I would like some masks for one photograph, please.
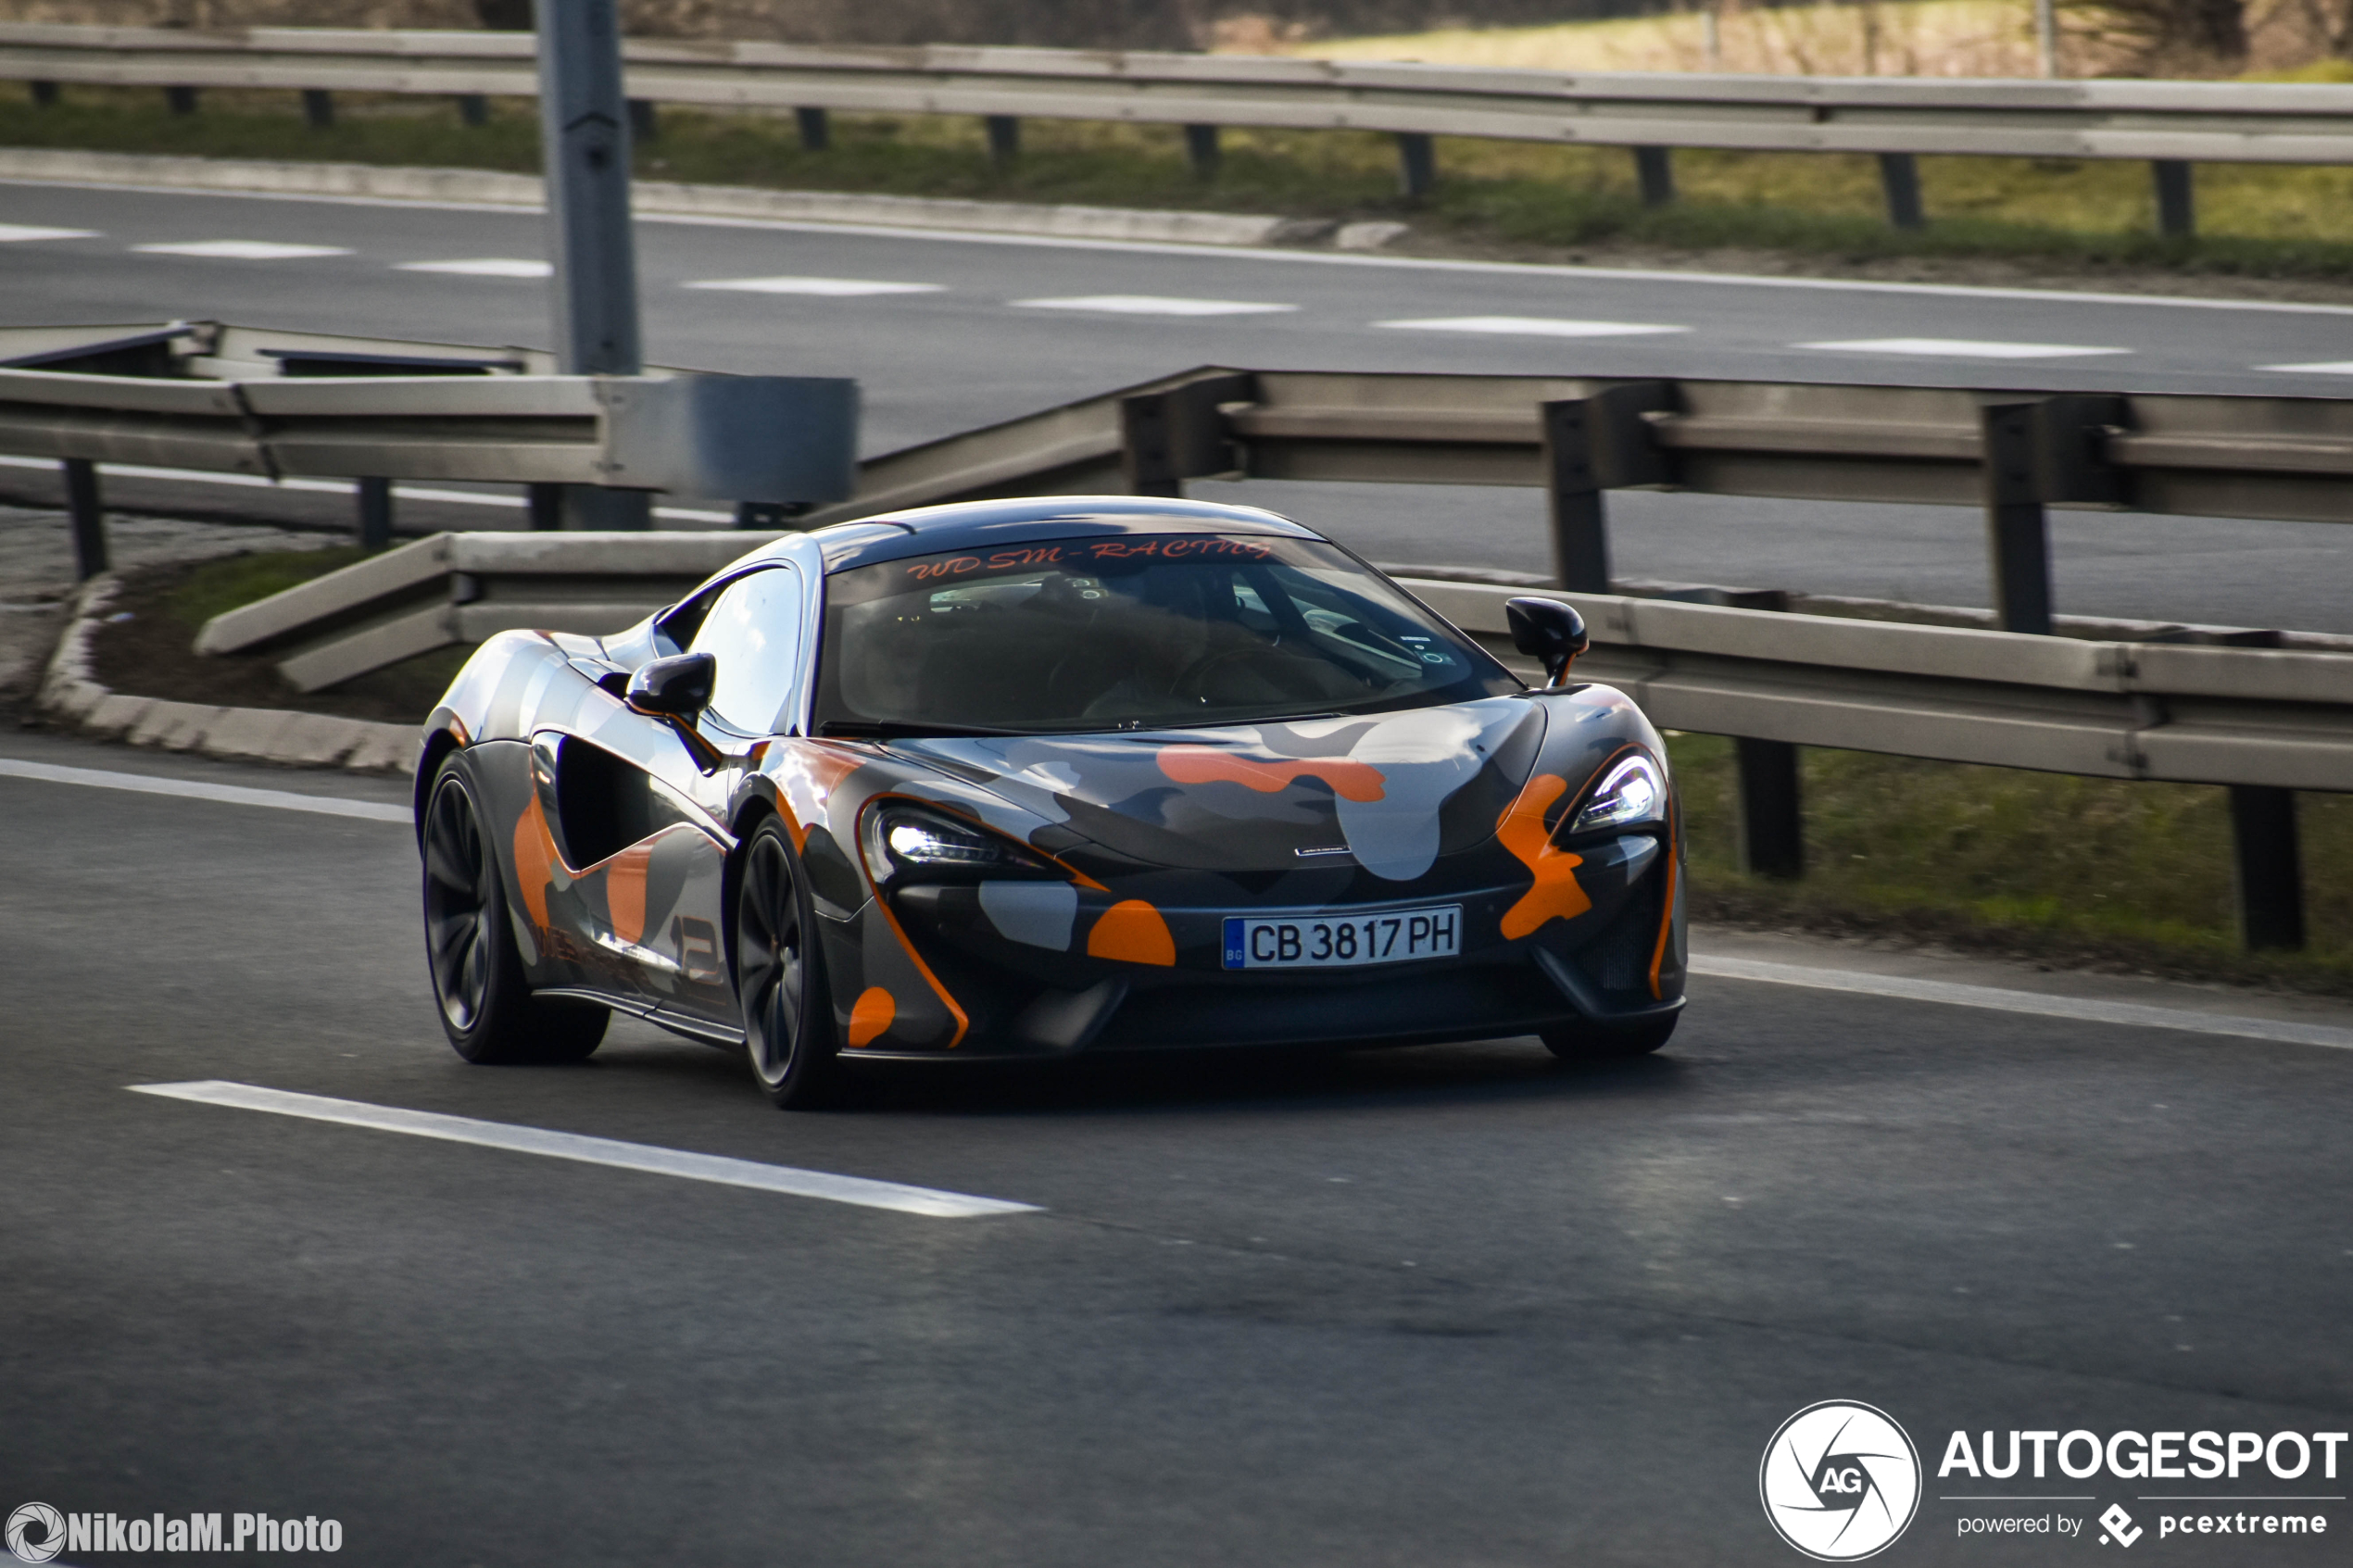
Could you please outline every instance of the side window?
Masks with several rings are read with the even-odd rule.
[[[798,572],[788,566],[756,571],[727,586],[711,605],[688,650],[713,654],[717,667],[711,713],[731,729],[749,735],[769,734],[792,689],[799,663],[802,605]]]

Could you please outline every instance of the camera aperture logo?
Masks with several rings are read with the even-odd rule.
[[[6,1548],[10,1554],[26,1563],[45,1563],[56,1558],[64,1547],[66,1528],[64,1515],[57,1509],[44,1502],[28,1502],[17,1508],[7,1518],[5,1532]]]
[[[1768,1444],[1759,1472],[1760,1494],[1768,1521],[1790,1547],[1817,1561],[1842,1562],[1869,1558],[1899,1538],[1915,1516],[1921,1494],[1921,1465],[1912,1442],[1894,1420],[1869,1404],[1832,1400],[1810,1406],[1787,1419]]]

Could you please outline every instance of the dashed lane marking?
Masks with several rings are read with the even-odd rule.
[[[2353,1029],[2190,1010],[2101,999],[2066,997],[1970,985],[1717,956],[1692,956],[1690,972],[1709,977],[1793,985],[1887,998],[1937,1003],[2088,1022],[2164,1029],[2339,1049],[2353,1049]]]
[[[546,260],[499,257],[480,257],[396,264],[394,270],[426,273],[516,279],[547,279],[552,275],[552,265]]]
[[[210,241],[146,244],[131,247],[140,253],[209,258],[267,260],[346,256],[354,253],[346,247],[229,239]]]
[[[15,778],[73,785],[184,797],[214,802],[410,825],[413,820],[410,809],[380,803],[144,774],[86,769],[0,758],[0,778]]]
[[[719,291],[831,297],[852,297],[919,294],[943,292],[945,285],[919,282],[801,276],[775,276],[690,282],[681,286],[690,290]]]
[[[2073,358],[2127,354],[2133,351],[2118,347],[1915,337],[1800,343],[1792,346],[1808,350],[1937,358],[1995,359],[1999,360]]]
[[[2276,372],[2340,375],[2353,375],[2353,360],[2272,364],[2256,367],[2259,370]]]
[[[970,1218],[1039,1211],[1037,1206],[917,1186],[512,1124],[266,1088],[225,1081],[128,1085],[132,1092],[375,1130],[935,1218]]]
[[[1674,325],[1506,316],[1468,316],[1463,317],[1396,320],[1376,322],[1377,328],[1445,332],[1500,335],[1586,338],[1683,333],[1691,329]]]
[[[1293,312],[1300,307],[1288,304],[1149,295],[1098,295],[1018,300],[1011,302],[1015,307],[1097,312],[1129,315],[1157,315],[1181,317],[1210,317]]]
[[[0,223],[0,243],[23,243],[81,238],[98,237],[98,232],[81,229],[35,226]]]

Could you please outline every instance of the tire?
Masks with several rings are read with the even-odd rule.
[[[1629,1026],[1617,1027],[1590,1023],[1559,1024],[1540,1032],[1543,1044],[1559,1060],[1573,1061],[1593,1061],[1633,1057],[1656,1051],[1670,1040],[1680,1016],[1680,1012]]]
[[[590,1004],[538,1000],[531,994],[515,941],[505,890],[475,795],[454,757],[437,774],[428,799],[422,841],[424,922],[429,969],[445,1033],[459,1056],[478,1065],[577,1063],[597,1050],[610,1021],[609,1010]]]
[[[749,1065],[760,1086],[780,1110],[812,1110],[829,1104],[837,1086],[839,1042],[808,881],[782,824],[771,817],[747,841],[734,909],[736,974]]]

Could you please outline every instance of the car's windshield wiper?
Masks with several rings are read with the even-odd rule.
[[[1028,733],[1015,730],[912,721],[865,721],[834,720],[822,722],[817,728],[819,735],[873,739],[973,736],[1010,736]]]

